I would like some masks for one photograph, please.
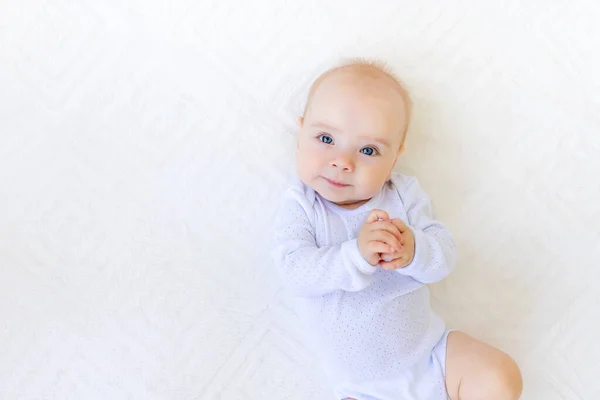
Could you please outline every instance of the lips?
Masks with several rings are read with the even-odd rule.
[[[340,188],[349,186],[351,186],[337,181],[336,181],[326,178],[324,178],[329,184],[335,187],[339,187]]]

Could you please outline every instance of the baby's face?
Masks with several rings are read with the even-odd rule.
[[[345,208],[355,208],[363,204],[378,193],[389,178],[398,156],[402,149],[402,133],[406,123],[402,96],[383,82],[360,79],[348,73],[339,73],[322,81],[312,96],[305,117],[299,119],[299,126],[297,158],[297,171],[300,179],[326,199]]]

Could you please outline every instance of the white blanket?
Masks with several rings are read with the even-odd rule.
[[[209,399],[327,399],[317,364],[301,343],[293,312],[266,256],[274,206],[293,171],[295,122],[312,78],[341,57],[380,57],[398,72],[412,92],[415,105],[408,146],[398,169],[416,175],[433,200],[436,216],[451,228],[459,243],[459,266],[450,278],[432,288],[435,307],[451,327],[461,329],[510,353],[523,368],[526,400],[591,399],[600,398],[600,242],[600,96],[600,6],[593,1],[365,1],[121,0],[23,0],[0,2],[0,399]]]

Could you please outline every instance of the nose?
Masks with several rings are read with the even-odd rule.
[[[331,160],[330,163],[330,167],[341,169],[344,172],[352,172],[354,169],[354,162],[351,156],[345,155],[341,154]]]

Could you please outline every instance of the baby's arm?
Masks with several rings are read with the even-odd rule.
[[[397,269],[399,273],[408,275],[423,283],[431,283],[439,281],[448,276],[455,266],[456,256],[456,249],[453,237],[443,224],[433,219],[429,197],[420,186],[415,178],[409,178],[403,177],[401,182],[397,186],[405,206],[408,218],[407,225],[411,228],[414,235],[415,247],[414,257],[411,263],[405,267]]]
[[[288,194],[277,217],[275,231],[275,246],[273,252],[274,261],[285,287],[295,295],[305,297],[323,295],[337,290],[354,291],[359,291],[369,286],[372,282],[372,276],[377,268],[369,264],[361,254],[358,245],[357,239],[349,240],[339,245],[318,247],[315,238],[315,229],[312,225],[305,209],[295,197]]]

